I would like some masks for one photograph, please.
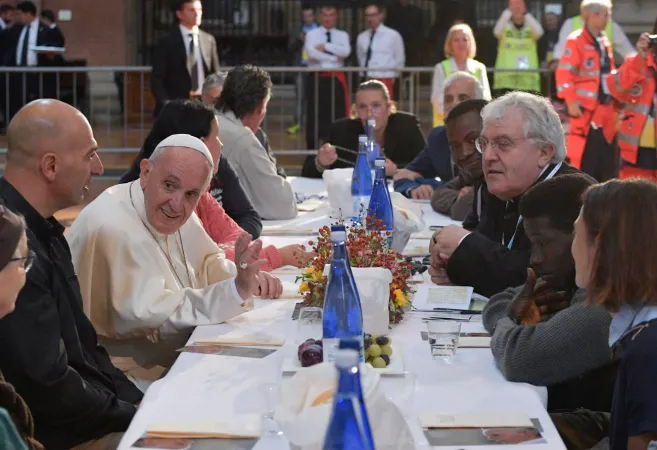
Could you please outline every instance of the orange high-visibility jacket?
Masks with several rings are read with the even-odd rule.
[[[636,165],[640,139],[654,101],[657,88],[657,63],[653,52],[649,52],[648,56],[645,60],[637,54],[626,59],[620,69],[609,74],[605,80],[610,94],[620,102],[624,102],[621,112],[619,131],[617,135],[622,159]],[[657,117],[655,125],[657,130]]]
[[[583,114],[578,118],[571,117],[569,133],[567,137],[567,149],[571,164],[580,169],[581,158],[594,114],[598,104],[598,98],[601,80],[601,73],[599,49],[598,44],[589,31],[584,27],[571,33],[567,39],[562,57],[560,59],[556,73],[557,95],[568,103],[577,102],[581,107]],[[615,118],[598,124],[603,127],[604,135],[610,143],[613,138],[615,131]],[[610,62],[611,70],[614,70],[614,64],[612,48],[607,38],[603,34],[603,43],[606,55]]]

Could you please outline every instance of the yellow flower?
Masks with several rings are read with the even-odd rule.
[[[305,272],[307,273],[305,274],[311,274],[315,272],[315,268],[311,266],[312,267],[307,267]]]
[[[299,287],[299,292],[303,294],[304,293],[310,291],[310,287],[308,283],[308,282],[305,281],[301,283]]]
[[[404,306],[408,302],[408,298],[407,297],[400,289],[396,289],[393,293],[395,297],[395,302],[399,307]]]
[[[317,271],[312,274],[312,280],[315,281],[322,281],[324,277],[322,272]]]

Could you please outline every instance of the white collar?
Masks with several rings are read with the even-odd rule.
[[[191,30],[181,24],[179,24],[179,28],[181,32],[184,37],[189,37],[189,34],[199,35],[199,28],[198,26],[194,26]]]

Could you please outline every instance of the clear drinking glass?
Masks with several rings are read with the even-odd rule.
[[[319,307],[302,307],[300,310],[297,326],[297,344],[301,344],[308,339],[313,339],[317,340],[322,339],[323,309]]]
[[[428,339],[433,359],[441,359],[447,363],[451,363],[457,349],[458,345],[461,327],[461,322],[455,321],[449,321],[431,320],[427,322]]]

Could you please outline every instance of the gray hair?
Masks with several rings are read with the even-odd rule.
[[[611,12],[613,5],[611,0],[583,0],[580,5],[580,11],[582,12],[585,10],[595,13],[600,11],[602,7],[606,7]]]
[[[457,81],[462,80],[467,80],[472,82],[475,86],[474,91],[474,95],[473,99],[484,99],[484,95],[483,88],[479,80],[468,72],[461,71],[457,71],[451,75],[444,81],[444,85],[443,92],[447,90],[451,85]]]
[[[523,92],[511,92],[494,100],[484,107],[482,114],[484,127],[492,121],[500,120],[509,109],[518,109],[524,117],[523,132],[525,138],[532,141],[539,147],[554,146],[554,153],[551,163],[558,163],[564,161],[566,156],[566,148],[563,128],[559,116],[550,101],[544,97]]]
[[[223,86],[226,78],[227,74],[226,72],[219,72],[208,75],[204,81],[202,88],[202,93],[205,93],[209,89],[213,87],[219,86]]]

